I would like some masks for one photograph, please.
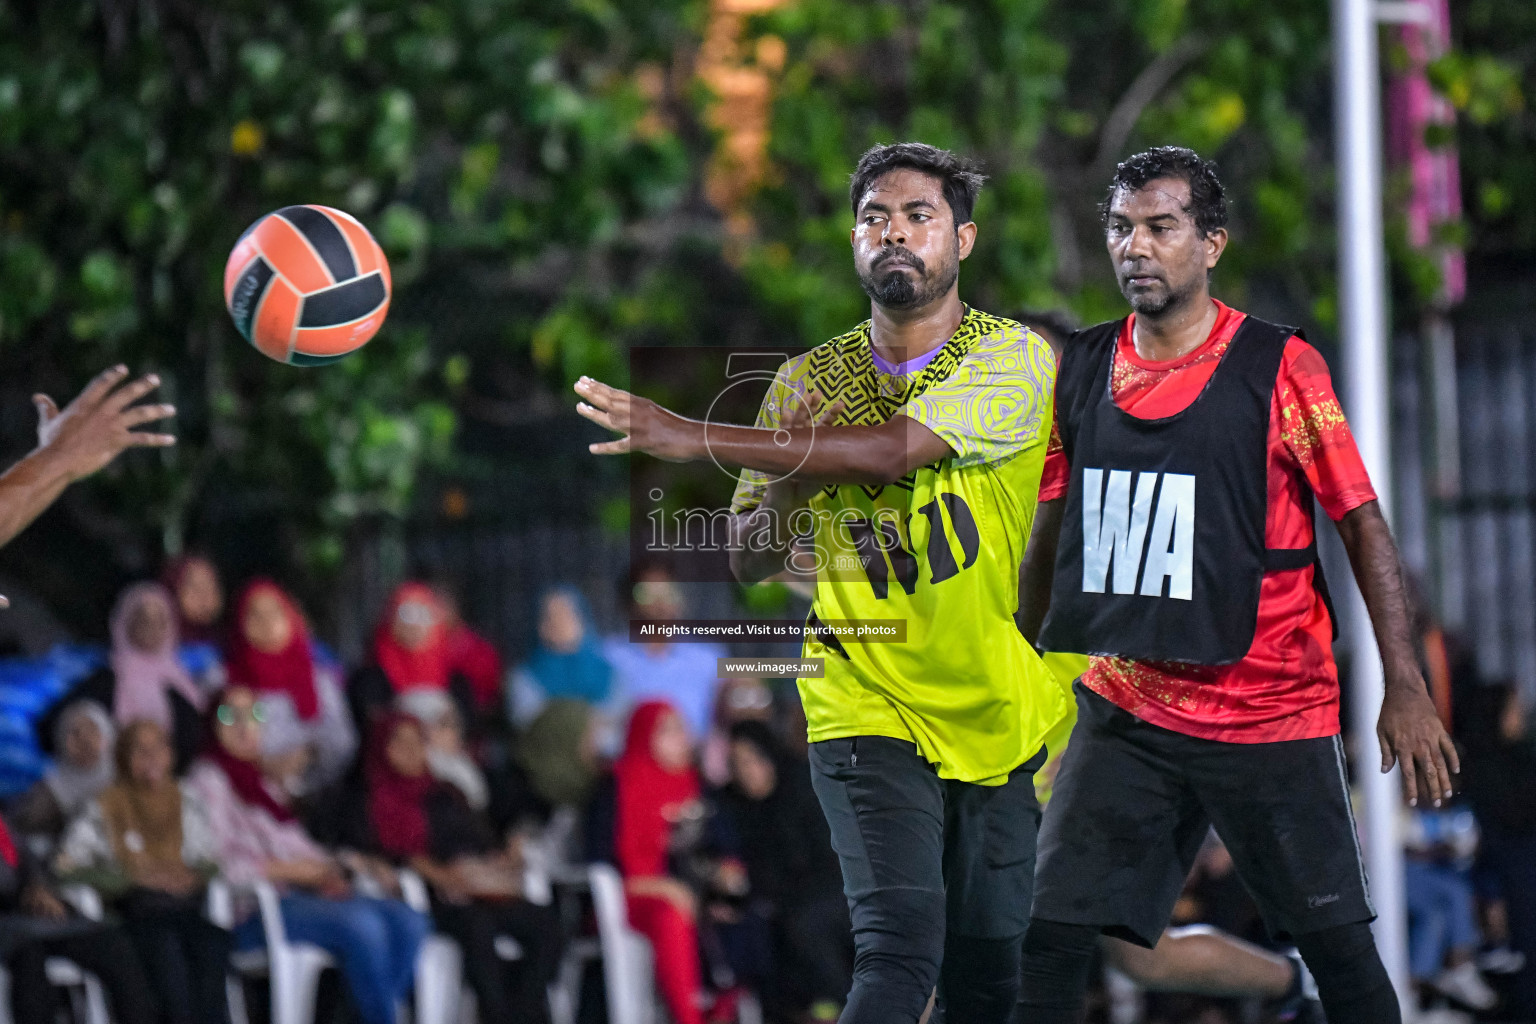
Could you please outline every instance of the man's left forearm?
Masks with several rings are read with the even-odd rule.
[[[893,441],[891,428],[871,426],[845,426],[781,431],[709,424],[703,457],[712,457],[725,464],[817,481],[853,484],[887,484],[901,478],[907,470],[899,442]]]
[[[899,414],[878,425],[819,426],[770,429],[717,424],[689,419],[623,390],[583,377],[574,386],[584,400],[577,405],[578,414],[624,437],[588,446],[595,454],[649,453],[667,461],[701,461],[709,458],[721,465],[820,482],[879,485],[896,482],[917,467],[928,465],[954,454],[949,442],[913,418]]]
[[[57,499],[71,481],[71,475],[60,459],[43,450],[35,450],[0,475],[0,547],[7,543],[23,530]]]
[[[926,429],[903,417],[875,426],[834,426],[780,430],[703,422],[666,413],[635,429],[636,447],[682,461],[713,460],[727,467],[756,470],[781,476],[848,484],[888,484],[908,473],[913,465],[928,464],[950,453],[947,445]]]
[[[1383,663],[1385,690],[1376,730],[1382,754],[1381,770],[1386,773],[1395,763],[1401,767],[1405,797],[1412,806],[1421,798],[1438,806],[1453,793],[1452,776],[1461,770],[1456,751],[1438,716],[1417,663],[1409,623],[1408,604],[1398,552],[1377,502],[1373,500],[1343,516],[1338,525],[1369,614]]]
[[[1406,591],[1399,554],[1377,500],[1372,500],[1346,514],[1337,524],[1366,606],[1384,665],[1386,685],[1424,687],[1413,648]]]

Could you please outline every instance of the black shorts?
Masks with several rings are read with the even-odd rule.
[[[1104,932],[1150,947],[1160,938],[1209,827],[1214,826],[1273,936],[1278,939],[1374,918],[1349,799],[1342,746],[1338,736],[1256,744],[1237,744],[1191,737],[1143,721],[1079,684],[1075,686],[1079,714],[1041,828],[1033,916],[1046,920],[1100,927]]]
[[[972,939],[1021,937],[1028,927],[1040,810],[1034,794],[1033,775],[1045,761],[1044,749],[1011,773],[1007,784],[994,787],[941,779],[910,742],[875,735],[815,742],[809,747],[813,784],[830,828],[833,845],[839,856],[856,935],[914,931],[942,943],[946,929]],[[932,917],[911,916],[908,896],[924,892],[932,894]]]

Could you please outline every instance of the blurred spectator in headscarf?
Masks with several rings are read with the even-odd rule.
[[[40,850],[50,849],[71,819],[82,812],[89,802],[113,782],[115,771],[112,753],[116,729],[103,706],[91,700],[77,700],[66,704],[54,722],[54,762],[42,779],[17,799],[10,816],[17,834],[40,838]]]
[[[243,588],[236,603],[233,627],[228,646],[227,667],[230,685],[248,688],[261,696],[267,719],[262,738],[270,772],[292,795],[315,790],[335,780],[347,769],[357,748],[357,739],[336,674],[315,659],[305,618],[292,597],[270,579],[256,579]]]
[[[504,782],[506,804],[505,821],[526,831],[525,849],[534,873],[539,867],[581,864],[586,846],[582,832],[590,799],[602,776],[604,767],[598,744],[597,719],[592,707],[578,699],[558,698],[549,701],[523,734]]]
[[[440,581],[432,587],[443,615],[450,672],[460,674],[466,682],[477,713],[484,714],[495,709],[502,697],[503,664],[501,656],[492,642],[471,628],[464,620],[460,601],[454,589]]]
[[[594,714],[590,705],[578,699],[557,698],[549,701],[526,729],[519,751],[519,760],[528,775],[533,794],[553,807],[584,808],[602,774]]]
[[[434,591],[424,583],[406,582],[395,588],[374,631],[369,662],[353,674],[348,683],[348,695],[359,730],[368,731],[373,716],[389,711],[399,695],[420,689],[448,692],[459,705],[463,723],[474,722],[474,700],[466,677],[454,670],[450,655],[445,614]]]
[[[454,786],[473,811],[485,812],[491,799],[485,773],[467,750],[458,708],[450,696],[443,690],[416,689],[401,694],[396,702],[398,709],[413,717],[422,725],[427,745],[427,757],[432,776],[436,779]]]
[[[217,871],[217,844],[201,804],[171,775],[172,759],[167,736],[157,724],[143,720],[126,725],[115,748],[118,780],[102,792],[71,825],[60,848],[56,866],[61,879],[92,885],[107,899],[134,942],[169,1024],[218,1024],[229,1020],[225,981],[232,941],[227,931],[209,922],[203,910],[206,883]]]
[[[1514,684],[1503,682],[1469,689],[1467,706],[1458,708],[1457,715],[1467,752],[1463,760],[1464,784],[1482,831],[1482,859],[1496,878],[1507,904],[1511,946],[1525,957],[1523,969],[1515,976],[1510,1010],[1522,1018],[1536,1017],[1536,731],[1531,728],[1530,712]]]
[[[365,767],[370,847],[418,872],[427,881],[433,898],[433,916],[439,928],[456,940],[463,950],[466,979],[476,993],[481,1020],[547,1022],[550,1016],[546,990],[559,966],[562,944],[558,911],[524,900],[523,869],[514,843],[500,844],[490,822],[467,804],[458,788],[433,777],[425,728],[415,716],[392,711],[374,720]],[[510,965],[501,959],[495,947],[499,936],[510,936],[524,949],[524,957]]]
[[[630,924],[652,943],[656,978],[664,1002],[676,1024],[704,1024],[701,1002],[702,990],[697,899],[694,890],[674,873],[673,854],[698,842],[704,812],[688,729],[678,712],[666,701],[652,699],[637,706],[630,720],[623,752],[614,765],[611,785],[592,804],[588,830],[589,859],[613,864],[624,878]]]
[[[773,709],[773,695],[768,686],[758,677],[733,677],[722,682],[717,691],[711,727],[703,742],[701,758],[701,769],[707,783],[714,788],[727,785],[731,777],[730,753],[732,727],[739,722],[753,721],[764,722],[771,720]]]
[[[177,655],[178,644],[175,605],[171,593],[157,583],[134,583],[120,595],[110,619],[113,718],[120,726],[140,719],[154,721],[173,737],[178,766],[186,766],[202,744],[200,717],[208,695],[197,686]]]
[[[242,888],[262,878],[280,888],[282,920],[291,941],[314,943],[334,955],[363,1024],[395,1024],[398,1004],[412,986],[418,953],[430,930],[430,921],[398,900],[366,898],[355,893],[338,860],[316,843],[295,817],[290,803],[266,781],[262,766],[265,703],[252,688],[234,684],[212,705],[209,748],[188,774],[188,788],[208,813],[217,842],[220,871],[237,890],[236,949],[254,949],[264,942],[263,922]]]
[[[173,594],[178,620],[178,632],[183,643],[203,643],[217,646],[223,639],[222,618],[224,610],[225,595],[218,571],[210,559],[200,554],[188,554],[170,560],[162,570],[161,583]]]
[[[806,762],[790,754],[770,727],[761,720],[735,722],[728,734],[729,783],[720,795],[720,803],[738,839],[749,882],[750,906],[771,923],[775,961],[765,996],[797,1016],[808,1015],[810,1020],[835,1020],[852,982],[853,956],[852,927],[843,890],[842,875],[824,816],[811,786]]]
[[[726,654],[725,648],[715,643],[678,642],[659,635],[643,643],[631,643],[627,632],[609,639],[604,646],[605,656],[614,669],[620,705],[625,709],[654,698],[667,700],[678,710],[692,736],[703,737],[708,731],[718,683],[718,659]],[[637,568],[630,594],[629,618],[633,620],[672,620],[684,617],[686,609],[684,593],[668,569],[658,564]]]
[[[538,715],[547,701],[558,699],[578,700],[605,713],[612,712],[613,670],[603,653],[584,598],[574,586],[557,586],[544,591],[538,600],[537,627],[532,656],[514,671],[508,693],[508,715],[517,725],[526,725]]]
[[[216,567],[203,555],[183,555],[168,562],[162,571],[160,581],[173,596],[179,637],[179,659],[204,691],[213,692],[223,688],[225,681],[221,648],[225,638],[223,619],[225,595]]]

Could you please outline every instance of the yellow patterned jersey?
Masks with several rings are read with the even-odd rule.
[[[1014,626],[1019,566],[1032,525],[1052,417],[1055,360],[1046,342],[1016,322],[968,309],[954,336],[916,373],[882,373],[872,353],[868,322],[783,364],[756,417],[758,427],[777,427],[785,411],[814,390],[846,406],[835,425],[872,425],[901,414],[925,426],[947,442],[954,453],[888,486],[829,485],[816,492],[798,526],[814,536],[817,583],[803,656],[824,659],[825,677],[798,680],[812,741],[873,734],[912,741],[942,777],[996,786],[1034,753],[1070,709],[1061,687]],[[733,503],[737,512],[760,505],[769,477],[761,472],[742,471]],[[844,629],[875,620],[903,620],[905,640],[863,639]]]

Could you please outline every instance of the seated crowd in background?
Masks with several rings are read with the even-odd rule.
[[[564,949],[589,920],[551,901],[550,883],[578,878],[583,863],[608,862],[622,876],[630,925],[651,943],[656,992],[676,1024],[733,1020],[743,994],[757,995],[769,1022],[835,1021],[850,985],[854,949],[837,860],[808,776],[803,719],[791,685],[715,677],[714,646],[600,637],[578,588],[550,587],[530,611],[530,655],[504,675],[497,650],[465,623],[446,588],[408,581],[388,597],[362,664],[349,672],[317,641],[298,600],[270,579],[240,587],[227,617],[217,570],[196,557],[173,562],[159,582],[130,585],[113,605],[108,655],[34,722],[51,766],[7,803],[0,824],[0,951],[15,1021],[50,1020],[60,998],[45,976],[48,957],[65,956],[99,977],[117,1022],[226,1022],[229,956],[266,941],[251,884],[272,884],[289,938],[318,945],[334,957],[356,1020],[384,1024],[411,995],[419,949],[432,931],[454,938],[463,952],[464,978],[483,1020],[544,1021]],[[1443,679],[1436,697],[1467,753],[1466,796],[1442,808],[1405,811],[1411,969],[1427,1001],[1536,1016],[1536,733],[1515,687],[1469,682],[1463,665],[1455,687]],[[1263,940],[1258,917],[1214,837],[1193,872],[1176,916]],[[1105,996],[1114,1019],[1242,1019],[1243,1008],[1217,1001],[1137,992],[1131,1002],[1110,971]],[[627,603],[634,618],[682,617],[681,590],[659,570],[643,569]],[[106,903],[106,921],[89,920],[62,898],[67,884],[90,885]],[[233,919],[220,928],[204,910],[215,877],[233,893]],[[414,872],[426,886],[423,910],[406,903],[401,872]]]
[[[762,995],[771,1019],[834,1019],[850,980],[852,949],[836,865],[803,765],[770,727],[774,697],[760,680],[716,681],[713,654],[665,642],[635,646],[617,667],[610,653],[628,644],[601,640],[577,588],[551,587],[532,616],[531,656],[505,675],[495,648],[468,628],[445,589],[408,581],[387,600],[363,664],[348,674],[317,641],[294,595],[264,578],[240,587],[226,616],[223,584],[210,561],[195,557],[172,562],[159,581],[130,585],[114,603],[108,655],[34,723],[52,764],[40,780],[8,801],[0,834],[0,961],[9,977],[14,1020],[49,1020],[60,999],[42,968],[49,956],[66,956],[100,978],[115,1021],[226,1022],[229,957],[266,941],[252,885],[272,884],[289,940],[315,944],[333,956],[356,1020],[384,1024],[410,996],[419,949],[433,930],[455,939],[463,952],[464,978],[484,1020],[548,1020],[548,991],[576,921],[549,902],[548,876],[570,879],[588,851],[622,872],[631,925],[652,940],[657,990],[677,1022],[729,1019],[748,988]],[[677,587],[654,575],[632,595],[635,615],[681,615]],[[104,921],[89,920],[60,897],[66,885],[90,886],[106,905]],[[209,886],[228,886],[234,917],[222,927],[207,914]],[[424,914],[403,900],[402,870],[421,877],[431,906]],[[527,865],[539,858],[544,892],[530,891]]]

